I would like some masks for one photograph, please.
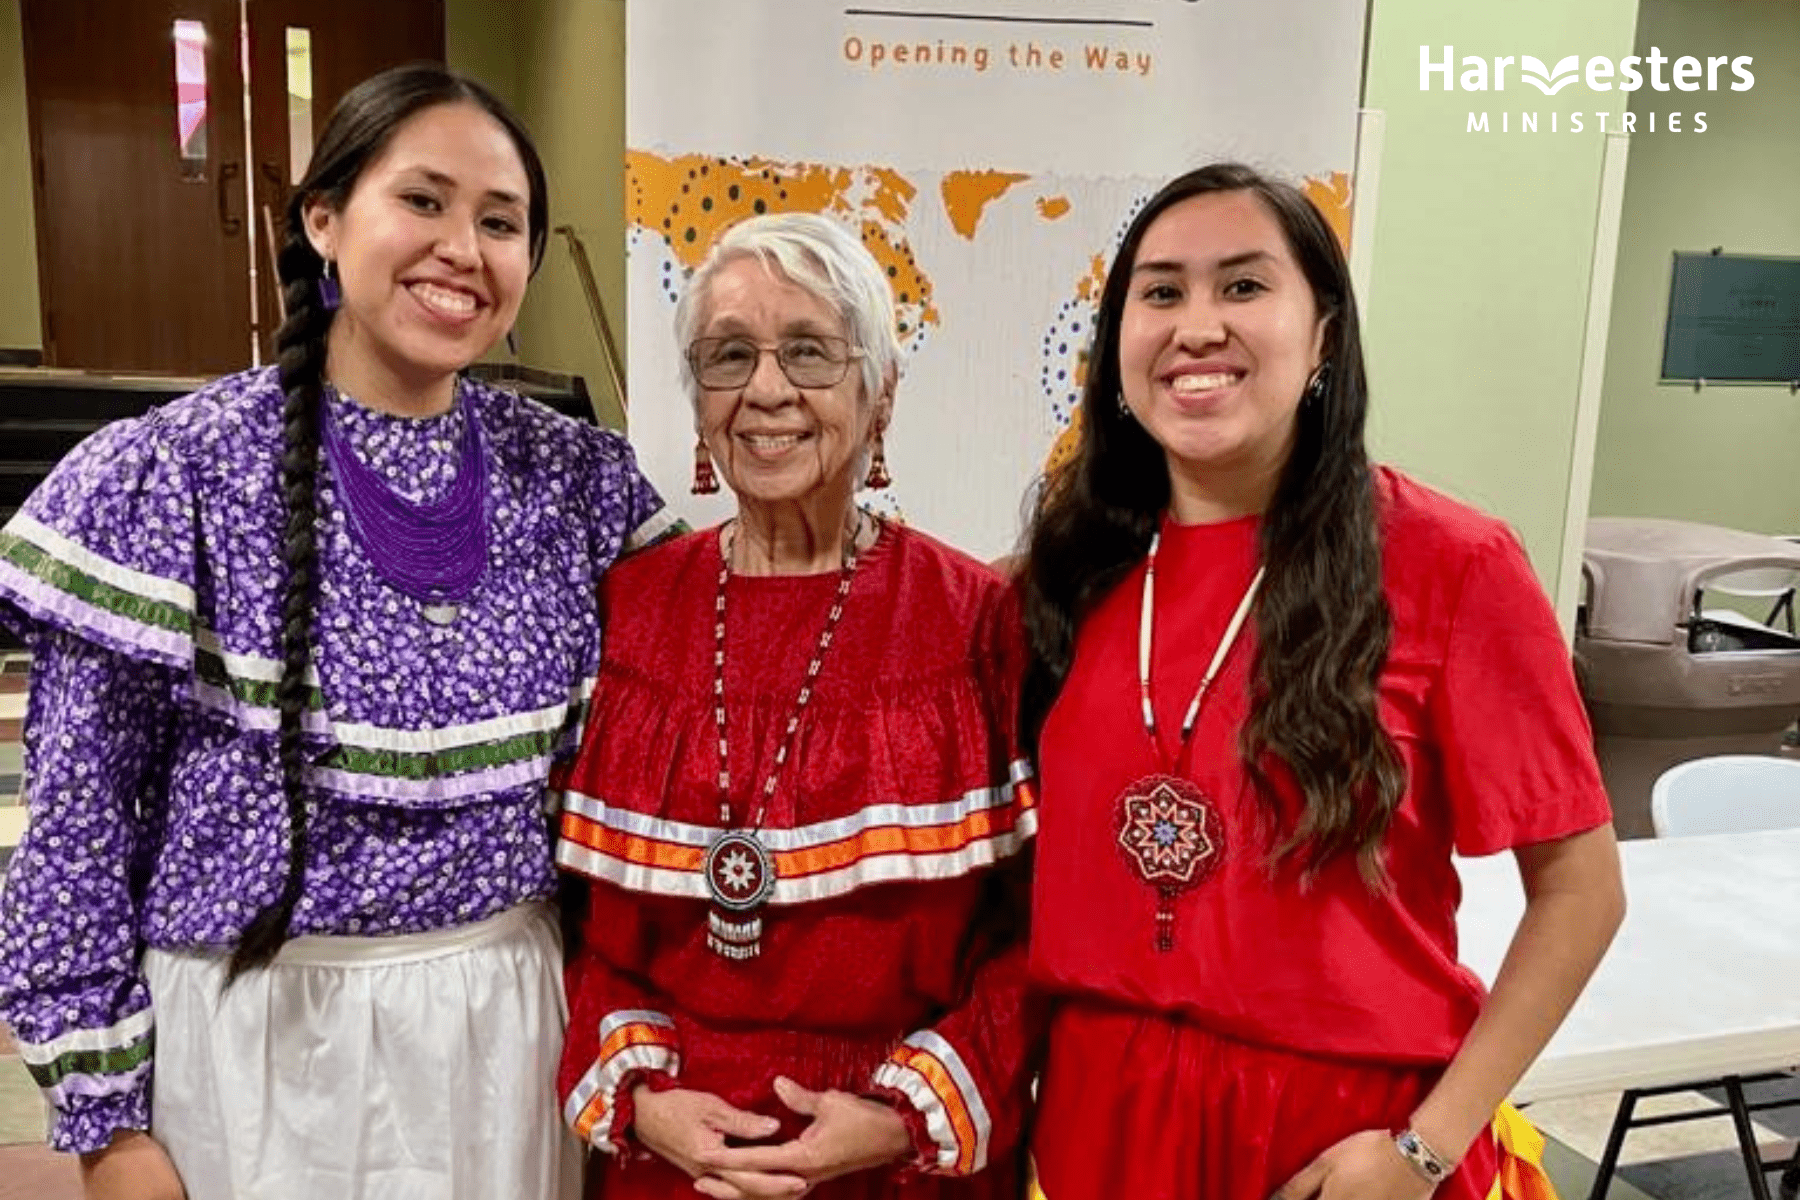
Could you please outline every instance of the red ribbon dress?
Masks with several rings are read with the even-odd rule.
[[[571,1019],[558,1089],[577,1135],[615,1155],[592,1168],[607,1199],[692,1196],[692,1181],[630,1138],[631,1090],[639,1082],[709,1091],[742,1108],[783,1119],[782,1141],[804,1126],[773,1094],[774,1077],[894,1100],[915,1134],[914,1162],[833,1180],[810,1193],[820,1199],[1018,1196],[1017,1150],[1028,1099],[1036,1024],[1026,1003],[1025,872],[1037,816],[1030,772],[1017,748],[1015,711],[1024,644],[1007,584],[980,564],[906,527],[886,526],[861,562],[759,835],[777,872],[756,957],[734,962],[708,948],[707,847],[720,835],[718,737],[712,704],[715,602],[721,550],[716,529],[691,535],[619,563],[604,582],[605,650],[579,757],[568,777],[559,862],[592,881],[581,941],[567,974]],[[841,576],[730,577],[725,684],[735,821],[753,811]]]

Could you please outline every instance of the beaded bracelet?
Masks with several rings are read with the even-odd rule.
[[[1395,1147],[1412,1168],[1424,1179],[1435,1186],[1443,1182],[1453,1170],[1453,1166],[1427,1144],[1416,1132],[1409,1128],[1402,1131],[1393,1137]]]

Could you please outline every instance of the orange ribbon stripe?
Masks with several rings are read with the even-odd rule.
[[[935,1056],[911,1046],[902,1044],[893,1054],[893,1061],[918,1073],[929,1085],[944,1107],[958,1145],[958,1156],[955,1168],[956,1174],[967,1174],[972,1170],[976,1131],[966,1103],[958,1087],[948,1071]]]
[[[703,868],[705,851],[699,848],[682,846],[615,831],[600,823],[576,813],[565,813],[561,825],[562,836],[567,840],[601,854],[638,865],[667,870],[697,872]]]

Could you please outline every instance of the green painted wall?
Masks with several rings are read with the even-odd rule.
[[[452,68],[481,82],[509,106],[517,108],[522,65],[517,27],[526,6],[513,0],[446,0],[446,58]]]
[[[531,0],[518,6],[529,14],[522,25],[520,107],[536,138],[550,178],[553,223],[572,225],[586,245],[600,294],[622,354],[625,343],[624,189],[625,87],[625,0]],[[565,238],[554,236],[533,286],[520,323],[520,350],[525,362],[584,375],[602,421],[622,427],[625,419],[609,384],[603,354]]]
[[[623,193],[625,0],[447,0],[450,63],[495,87],[515,108],[532,132],[549,176],[553,225],[572,225],[585,243],[599,289],[622,352],[624,344],[625,294]],[[603,354],[565,238],[553,234],[542,267],[527,296],[516,332],[520,360],[535,367],[583,375],[602,421],[622,427],[623,413],[611,390]]]
[[[1376,456],[1507,521],[1519,531],[1542,580],[1554,596],[1560,568],[1575,445],[1578,385],[1605,139],[1589,114],[1585,132],[1549,131],[1550,113],[1621,111],[1623,94],[1569,86],[1552,99],[1521,83],[1511,66],[1505,91],[1461,91],[1463,56],[1497,57],[1531,54],[1552,63],[1566,54],[1619,58],[1630,53],[1637,0],[1523,0],[1481,4],[1418,0],[1374,0],[1365,104],[1387,114],[1365,338],[1372,385],[1371,443]],[[1419,91],[1421,44],[1441,63],[1445,44],[1455,47],[1459,89],[1446,93],[1437,74],[1428,93]],[[1466,132],[1470,111],[1489,113],[1490,133]],[[1539,133],[1519,133],[1521,111],[1541,113]],[[1510,112],[1511,133],[1500,133],[1502,111]]]
[[[0,0],[0,348],[35,349],[42,348],[33,190],[19,0]]]
[[[1704,109],[1709,130],[1700,134],[1638,136],[1632,146],[1591,509],[1594,515],[1673,517],[1771,533],[1800,533],[1800,401],[1783,386],[1711,387],[1698,394],[1689,387],[1657,384],[1673,252],[1723,247],[1732,252],[1800,256],[1800,5],[1790,0],[1643,0],[1637,45],[1697,56],[1752,54],[1755,86],[1747,92],[1720,91],[1687,97],[1688,107]],[[1636,92],[1632,109],[1676,107],[1669,95]]]

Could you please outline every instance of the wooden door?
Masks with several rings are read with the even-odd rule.
[[[243,367],[251,357],[245,145],[236,0],[20,0],[34,176],[45,359],[47,365],[145,373],[210,374]]]
[[[312,143],[343,93],[380,69],[412,61],[444,61],[444,0],[248,0],[240,11],[239,0],[21,0],[33,156],[45,361],[48,365],[124,372],[205,376],[247,367],[258,343],[267,362],[280,316],[271,249],[290,188],[302,171]],[[306,35],[305,76],[290,96],[288,47],[292,30]],[[241,67],[246,40],[250,64],[249,96]],[[246,98],[251,112],[251,138],[245,137]],[[254,169],[245,180],[247,149]]]
[[[258,216],[257,246],[258,286],[262,311],[279,314],[273,249],[282,241],[281,222],[291,188],[304,174],[311,148],[339,100],[358,83],[386,68],[411,62],[445,60],[445,18],[442,0],[249,0],[254,160]],[[264,356],[273,358],[273,333],[279,322],[278,314],[265,321],[263,331]]]

